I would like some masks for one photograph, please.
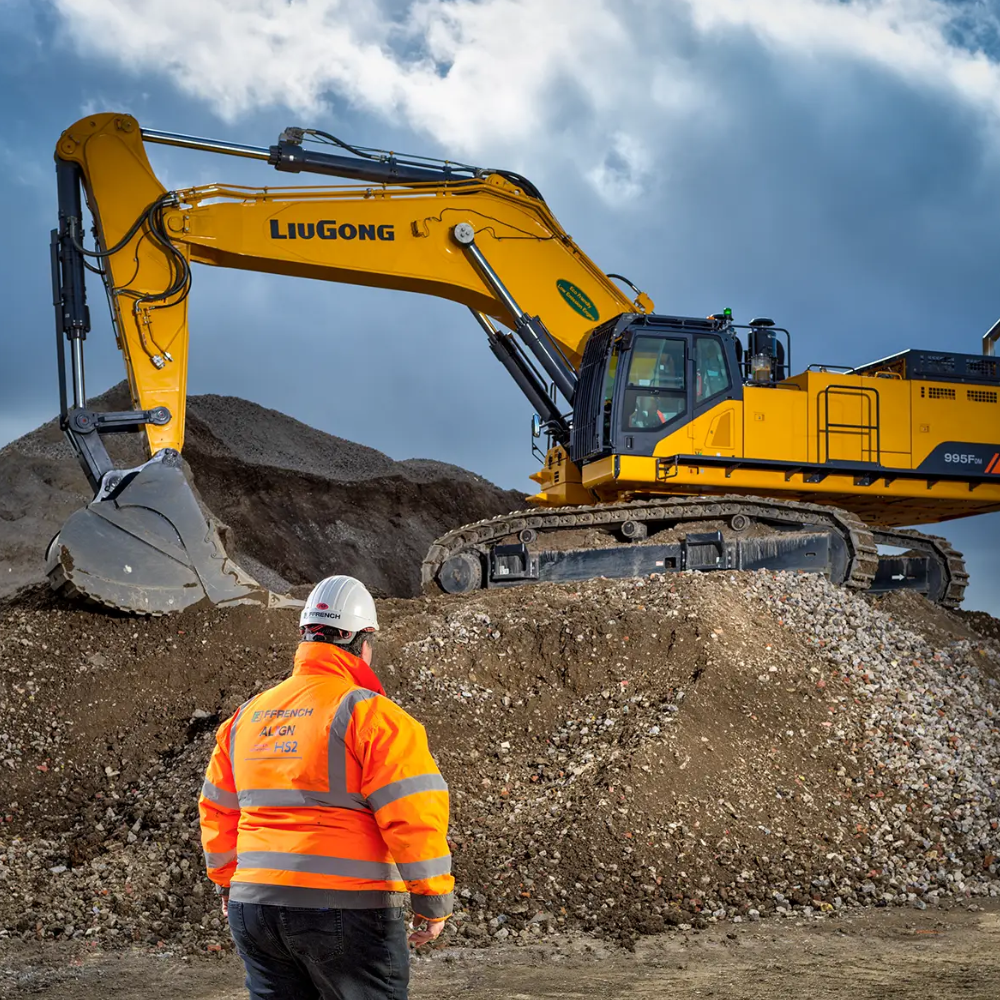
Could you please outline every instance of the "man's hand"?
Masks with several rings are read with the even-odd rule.
[[[446,919],[431,921],[421,917],[415,916],[414,921],[414,931],[409,937],[409,942],[416,948],[437,938],[443,931]]]
[[[221,893],[221,909],[224,919],[228,920],[229,906],[229,891],[227,890],[223,893]]]

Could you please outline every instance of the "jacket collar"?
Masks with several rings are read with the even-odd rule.
[[[377,676],[363,660],[347,651],[331,644],[319,642],[302,642],[298,646],[295,656],[293,675],[328,675],[342,678],[354,685],[385,695],[384,690]]]

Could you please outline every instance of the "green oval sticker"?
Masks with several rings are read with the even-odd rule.
[[[599,311],[589,296],[578,287],[566,279],[559,279],[556,284],[559,292],[566,303],[577,313],[594,322],[599,320]]]

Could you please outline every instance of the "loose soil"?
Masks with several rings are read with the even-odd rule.
[[[458,911],[444,943],[529,943],[575,929],[628,948],[670,926],[703,931],[717,923],[794,914],[814,917],[862,906],[943,908],[998,892],[998,648],[954,616],[926,606],[934,635],[914,631],[921,599],[897,600],[899,617],[818,577],[741,573],[549,585],[381,602],[376,665],[391,695],[426,725],[435,755],[450,785]],[[199,607],[170,618],[141,620],[65,607],[38,587],[0,604],[0,762],[9,798],[0,817],[0,937],[173,949],[191,955],[231,947],[202,871],[195,800],[216,727],[248,696],[287,674],[297,638],[295,611]],[[962,637],[944,641],[945,626]]]
[[[432,538],[458,523],[509,511],[522,501],[463,470],[425,461],[398,462],[237,399],[193,397],[185,455],[204,506],[234,528],[229,551],[272,590],[306,586],[330,571],[356,574],[382,595],[376,666],[390,694],[423,723],[451,791],[457,907],[430,960],[417,965],[415,997],[775,995],[779,992],[897,996],[961,990],[973,996],[997,993],[1000,876],[1000,622],[983,613],[953,614],[908,593],[875,600],[834,587],[818,576],[758,573],[688,574],[483,591],[463,597],[416,595],[419,561]],[[10,995],[234,998],[242,994],[231,944],[203,871],[196,806],[201,777],[219,724],[247,697],[287,675],[297,639],[295,611],[200,606],[166,619],[137,619],[62,604],[38,581],[43,544],[89,495],[75,462],[52,423],[0,451],[0,571],[0,699],[0,988]],[[112,438],[115,460],[126,468],[144,460],[137,435]],[[120,388],[98,403],[108,410],[127,406]]]

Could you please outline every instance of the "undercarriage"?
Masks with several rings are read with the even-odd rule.
[[[639,500],[588,507],[570,507],[522,511],[464,526],[436,539],[422,565],[422,582],[455,593],[538,582],[568,582],[600,577],[616,578],[685,571],[757,570],[817,572],[846,587],[878,593],[911,589],[948,608],[960,605],[968,579],[963,558],[946,540],[913,532],[868,527],[850,512],[829,506],[740,496]],[[878,545],[907,549],[903,556],[879,556]]]

